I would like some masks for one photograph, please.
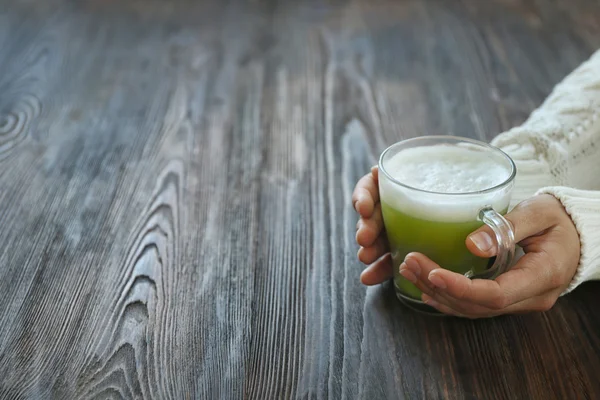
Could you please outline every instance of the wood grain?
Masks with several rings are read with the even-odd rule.
[[[356,258],[355,217],[350,200],[352,188],[386,146],[400,139],[435,133],[449,133],[486,140],[524,120],[562,78],[600,46],[600,5],[592,1],[463,0],[349,1],[115,1],[20,0],[0,2],[0,330],[0,399],[239,399],[337,398],[572,399],[600,397],[600,311],[596,308],[598,285],[590,282],[562,299],[550,312],[477,321],[425,318],[401,307],[387,284],[366,289],[358,280],[362,267]]]

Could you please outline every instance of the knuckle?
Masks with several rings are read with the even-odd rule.
[[[517,211],[519,218],[519,224],[528,225],[539,224],[542,220],[544,225],[550,224],[554,219],[556,215],[552,212],[548,212],[550,203],[556,200],[553,196],[547,195],[538,195],[525,200],[518,204],[513,211]]]
[[[562,287],[564,285],[570,280],[567,272],[565,268],[564,268],[557,262],[551,258],[548,262],[547,269],[549,275],[548,278],[548,282],[551,287],[554,288]]]
[[[500,294],[493,296],[490,301],[489,308],[493,309],[494,310],[500,310],[505,308],[507,304],[507,302],[506,298],[503,294]]]
[[[555,304],[557,300],[551,297],[546,297],[538,303],[535,307],[535,311],[545,312],[550,310]]]
[[[553,273],[550,277],[550,285],[554,288],[560,287],[564,285],[565,281],[565,274],[559,273]]]
[[[361,247],[358,252],[358,259],[364,264],[369,264],[370,256],[370,252],[369,248]]]
[[[366,234],[368,234],[370,230],[370,227],[368,221],[365,221],[361,223],[358,230],[357,229],[357,233]]]
[[[533,215],[538,213],[537,208],[536,206],[535,208],[536,199],[534,198],[529,198],[527,199],[522,201],[518,204],[517,204],[513,210],[514,211],[518,212],[520,216],[526,217],[530,217]],[[513,214],[515,213],[510,213]]]
[[[364,226],[366,229],[367,230],[373,233],[376,233],[378,228],[377,222],[371,218],[371,219],[366,220]]]

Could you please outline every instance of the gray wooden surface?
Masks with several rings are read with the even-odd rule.
[[[441,132],[486,139],[524,120],[559,80],[600,46],[600,3],[591,0],[419,1],[364,0],[350,1],[140,1],[0,0],[0,399],[146,398],[151,399],[423,398],[530,399],[600,398],[600,314],[597,284],[586,284],[547,313],[476,321],[426,318],[402,308],[386,285],[367,289],[361,285],[354,240],[356,217],[350,202],[351,189],[384,147],[399,139]]]

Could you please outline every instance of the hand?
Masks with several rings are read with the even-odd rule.
[[[580,256],[580,241],[576,228],[560,202],[552,196],[546,194],[534,197],[519,204],[506,217],[514,227],[515,239],[526,253],[511,269],[494,280],[475,279],[471,280],[460,274],[443,269],[424,255],[417,253],[410,253],[400,267],[400,273],[415,284],[423,293],[422,300],[429,305],[446,314],[470,318],[490,317],[503,314],[545,311],[552,307],[562,292],[568,287],[576,272]],[[466,240],[467,248],[474,254],[481,257],[493,257],[496,253],[495,237],[489,227],[485,226],[470,235]]]
[[[356,239],[357,243],[361,246],[358,252],[358,257],[360,261],[368,265],[361,275],[361,282],[366,285],[374,285],[383,282],[393,276],[391,257],[385,232],[379,199],[378,178],[378,166],[373,166],[370,173],[361,178],[357,183],[352,196],[353,206],[360,216],[357,226]]]

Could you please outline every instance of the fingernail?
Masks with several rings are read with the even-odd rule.
[[[446,289],[446,284],[443,279],[436,274],[432,271],[429,276],[428,279],[433,285],[441,289]]]
[[[439,304],[428,295],[426,294],[422,294],[421,298],[424,303],[432,307],[437,307],[438,305]]]
[[[402,276],[412,283],[415,284],[417,283],[417,278],[414,273],[410,271],[407,267],[405,263],[402,263],[400,266],[399,271]]]
[[[485,232],[479,232],[469,237],[469,238],[478,249],[483,252],[487,252],[493,247],[494,243],[491,237]]]
[[[411,258],[406,258],[408,259],[405,259],[404,263],[408,268],[415,276],[419,276],[421,271],[420,267],[417,261]]]

